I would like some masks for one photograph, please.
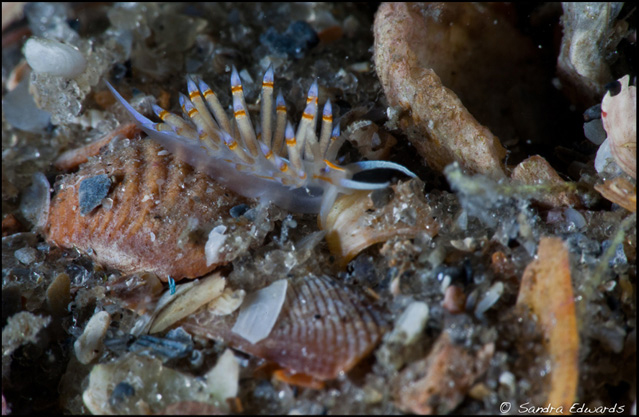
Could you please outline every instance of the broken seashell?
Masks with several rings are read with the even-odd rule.
[[[77,48],[63,43],[56,40],[37,37],[32,37],[26,41],[24,48],[24,54],[29,65],[35,73],[42,73],[69,78],[74,78],[84,72],[87,66],[87,62],[84,56]]]
[[[423,183],[417,179],[391,186],[393,192],[392,197],[385,203],[376,204],[373,198],[375,194],[368,191],[361,191],[339,197],[328,214],[325,229],[327,233],[326,238],[330,251],[337,259],[338,264],[344,267],[361,251],[374,244],[386,241],[394,237],[413,238],[420,233],[425,233],[432,237],[436,235],[438,230],[438,225],[430,214],[431,209],[425,200],[422,193]]]
[[[240,307],[245,297],[246,293],[243,289],[236,290],[226,287],[222,294],[207,305],[207,309],[212,313],[221,316],[230,314]]]
[[[403,410],[418,414],[446,414],[456,408],[474,383],[488,368],[495,349],[494,343],[487,343],[475,353],[453,343],[450,336],[447,332],[443,332],[436,341],[428,355],[423,359],[412,363],[401,372],[393,383],[395,400],[399,408]]]
[[[400,111],[394,126],[402,129],[417,151],[435,171],[443,171],[446,166],[456,161],[466,170],[472,173],[481,173],[495,179],[505,177],[503,162],[507,152],[497,137],[538,137],[547,109],[546,101],[536,97],[545,97],[547,82],[541,75],[538,55],[533,45],[491,5],[472,3],[420,3],[388,2],[380,5],[376,13],[373,31],[375,36],[374,55],[376,70],[390,107]],[[517,108],[527,108],[527,113],[518,112]],[[495,83],[501,83],[499,89],[494,88]]]
[[[538,155],[533,155],[520,163],[514,168],[511,174],[512,179],[523,184],[540,186],[543,185],[547,187],[548,192],[538,192],[534,194],[534,199],[543,206],[548,207],[554,207],[565,206],[578,207],[582,206],[581,202],[575,190],[568,182],[564,181],[552,166],[542,157]]]
[[[301,387],[314,389],[319,390],[323,389],[325,385],[324,381],[318,380],[308,375],[297,373],[292,373],[286,370],[282,369],[278,369],[273,372],[273,377],[278,380],[285,383]]]
[[[266,287],[252,293],[246,297],[243,303],[238,317],[233,327],[232,331],[250,342],[254,344],[262,340],[268,336],[276,322],[278,318],[285,301],[288,281],[283,279],[275,282]]]
[[[109,313],[105,311],[100,311],[92,316],[81,335],[74,344],[74,351],[79,362],[86,365],[93,361],[102,350],[102,341],[111,322],[111,317]]]
[[[128,123],[120,126],[114,130],[84,146],[64,152],[53,162],[55,168],[62,171],[68,171],[76,168],[81,164],[87,162],[89,158],[98,154],[101,148],[107,145],[113,140],[118,137],[131,138],[139,134],[142,131],[133,123]]]
[[[535,320],[541,328],[544,342],[550,355],[551,363],[550,382],[546,385],[547,391],[546,402],[568,410],[577,397],[579,377],[579,356],[580,346],[575,304],[572,286],[570,252],[560,237],[542,237],[539,244],[537,256],[524,270],[516,305],[530,308],[536,316]]]
[[[429,309],[427,304],[422,301],[414,301],[408,305],[396,322],[394,329],[388,336],[388,340],[400,343],[404,345],[409,345],[416,341],[426,325],[429,315]]]
[[[603,197],[610,201],[619,205],[632,212],[636,212],[636,186],[632,184],[626,179],[622,177],[616,177],[610,180],[606,180],[601,184],[594,185],[594,189],[598,191]]]
[[[348,371],[374,348],[384,332],[385,324],[380,315],[363,296],[325,276],[309,275],[302,279],[289,282],[286,299],[278,319],[268,337],[254,344],[249,342],[231,330],[238,313],[227,316],[219,317],[204,309],[182,321],[182,327],[189,332],[214,339],[222,340],[234,348],[261,358],[272,361],[294,373],[301,373],[320,380],[328,380]]]
[[[630,79],[629,74],[617,80],[621,87],[621,91],[613,97],[609,90],[604,97],[601,105],[603,126],[608,135],[607,141],[609,141],[610,151],[615,161],[624,172],[636,179],[636,87],[628,84]]]
[[[56,185],[57,192],[52,199],[46,232],[48,241],[62,247],[74,247],[90,253],[94,260],[127,273],[146,270],[155,273],[165,282],[169,276],[176,280],[201,276],[232,260],[248,248],[259,244],[273,226],[272,221],[266,219],[266,209],[258,208],[255,220],[251,222],[244,218],[234,219],[229,213],[231,208],[243,203],[254,206],[249,200],[229,191],[218,183],[167,153],[159,145],[147,140],[124,140],[80,167],[79,172],[64,176]],[[82,217],[79,205],[78,192],[83,179],[106,174],[113,182],[106,196],[113,204],[99,206]],[[225,243],[219,247],[214,262],[208,264],[205,254],[206,236],[216,227],[227,227]]]
[[[157,315],[150,328],[150,333],[155,333],[163,331],[178,321],[198,310],[202,306],[210,302],[221,295],[226,282],[225,278],[221,277],[219,272],[204,278],[187,291],[182,294],[173,301]]]
[[[359,120],[349,125],[346,130],[345,134],[349,141],[357,147],[361,155],[369,160],[382,159],[388,158],[390,151],[397,142],[394,136],[380,128],[378,125],[369,120]]]

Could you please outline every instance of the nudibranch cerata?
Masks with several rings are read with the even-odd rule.
[[[258,135],[250,119],[239,75],[234,66],[231,75],[231,88],[233,100],[233,117],[229,118],[216,95],[208,85],[197,77],[187,77],[188,97],[181,94],[179,100],[184,118],[169,112],[154,104],[153,110],[163,123],[155,123],[138,112],[107,82],[109,89],[147,135],[180,159],[205,173],[237,193],[246,197],[269,201],[286,210],[301,213],[319,213],[322,226],[329,210],[340,193],[349,193],[355,190],[373,190],[387,187],[389,183],[374,183],[354,180],[353,175],[363,171],[379,169],[393,169],[411,177],[416,175],[401,165],[388,161],[360,161],[341,166],[336,161],[337,154],[344,140],[340,135],[339,123],[334,126],[331,102],[326,100],[319,124],[318,117],[318,85],[316,80],[310,87],[304,112],[296,130],[287,118],[286,104],[280,92],[273,103],[274,73],[271,65],[265,73],[262,84],[260,128]]]

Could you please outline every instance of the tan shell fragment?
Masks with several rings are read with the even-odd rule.
[[[543,237],[540,241],[537,257],[526,268],[523,274],[517,304],[529,307],[536,316],[551,358],[552,366],[547,396],[547,402],[568,411],[576,399],[579,377],[579,338],[572,285],[569,253],[561,238]]]
[[[88,322],[81,336],[74,342],[74,351],[79,362],[86,365],[93,361],[103,349],[102,341],[111,322],[111,317],[109,313],[105,311],[100,311],[92,316],[92,317]]]
[[[564,181],[549,163],[542,157],[537,154],[526,159],[516,166],[511,175],[511,179],[530,185],[538,185],[543,184],[550,188],[549,192],[536,193],[535,199],[545,206],[551,207],[568,206],[574,207],[575,206],[580,207],[582,204],[576,192],[569,190],[568,183]]]
[[[632,212],[636,212],[636,186],[626,179],[620,176],[621,177],[616,177],[610,180],[606,180],[601,184],[594,185],[594,189],[598,191],[603,197],[610,201],[619,205]]]
[[[56,185],[57,192],[52,200],[46,235],[48,241],[62,247],[75,247],[88,253],[95,261],[118,269],[123,272],[150,271],[165,281],[169,275],[176,280],[201,276],[230,261],[250,247],[259,244],[272,225],[259,214],[254,223],[242,216],[236,219],[230,215],[230,208],[251,201],[232,192],[178,159],[150,140],[136,140],[119,142],[113,150],[107,150],[80,167],[77,173],[64,176]],[[106,175],[112,180],[109,192],[102,204],[84,215],[80,213],[78,193],[82,181],[98,175]],[[215,262],[207,264],[205,248],[209,234],[214,227],[224,229],[226,238],[219,249]]]
[[[438,233],[438,224],[430,214],[430,209],[423,196],[423,184],[418,180],[413,180],[389,187],[392,197],[387,194],[388,190],[376,191],[390,198],[387,202],[381,201],[374,192],[364,191],[355,192],[338,198],[327,217],[325,230],[327,231],[326,238],[331,253],[336,257],[339,264],[344,267],[361,251],[374,244],[386,241],[394,237],[413,238],[420,233],[425,233],[432,237]],[[376,208],[376,204],[383,206]]]
[[[219,271],[204,278],[197,284],[187,290],[161,311],[153,321],[149,331],[151,334],[163,331],[174,324],[176,322],[193,313],[205,304],[209,303],[213,300],[221,295],[224,289],[226,282],[225,278],[221,277]]]
[[[420,155],[435,169],[440,171],[449,164],[457,160],[462,167],[474,173],[482,173],[495,178],[504,178],[503,161],[506,151],[491,131],[476,120],[453,91],[450,82],[443,82],[439,77],[451,79],[448,74],[474,70],[471,59],[465,64],[468,68],[443,63],[440,75],[437,61],[438,54],[446,54],[453,57],[473,51],[464,44],[493,31],[486,22],[492,22],[496,17],[482,5],[429,3],[383,3],[377,11],[374,24],[376,69],[390,106],[394,108],[399,107],[405,115],[400,120],[400,126],[406,133]],[[499,42],[511,42],[512,37],[503,37]],[[496,33],[495,38],[503,35]],[[512,55],[512,50],[505,48]]]
[[[626,75],[617,81],[621,84],[621,90],[617,95],[613,96],[608,91],[601,102],[603,127],[608,135],[608,139],[610,142],[610,150],[615,161],[625,173],[636,179],[636,146],[637,138],[636,127],[637,123],[636,119],[637,109],[636,86],[629,85],[630,75]]]
[[[89,158],[98,154],[101,148],[109,144],[115,137],[132,138],[141,132],[140,128],[134,123],[129,123],[123,125],[90,143],[82,147],[64,152],[53,162],[54,167],[59,170],[64,171],[75,169],[81,164],[87,162]]]
[[[418,414],[446,414],[453,410],[462,400],[475,381],[479,377],[487,370],[495,348],[494,343],[485,344],[475,355],[462,346],[454,345],[447,332],[443,332],[435,343],[427,357],[411,364],[399,374],[393,384],[396,403],[402,410]]]
[[[204,310],[188,318],[180,324],[189,332],[224,341],[234,348],[264,359],[272,361],[294,373],[302,373],[320,380],[335,379],[341,372],[347,372],[360,360],[371,351],[383,335],[385,325],[380,315],[363,296],[325,276],[318,277],[310,275],[288,285],[286,299],[274,328],[266,338],[254,344],[252,344],[230,330],[239,313],[221,317]]]

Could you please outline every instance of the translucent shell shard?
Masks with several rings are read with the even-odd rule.
[[[268,337],[254,344],[244,339],[230,330],[238,314],[221,317],[202,311],[186,319],[182,324],[187,331],[207,337],[226,341],[230,346],[261,358],[272,361],[293,372],[307,375],[320,380],[327,380],[335,378],[342,372],[347,372],[372,350],[384,333],[386,325],[380,314],[365,297],[325,276],[309,275],[302,279],[289,282],[285,303],[273,328]]]
[[[286,105],[280,93],[273,101],[274,72],[270,66],[264,76],[262,87],[260,129],[255,129],[249,115],[240,78],[234,67],[231,75],[232,117],[228,116],[212,89],[199,78],[187,78],[188,96],[180,95],[180,103],[184,118],[154,105],[154,110],[161,123],[153,122],[138,112],[107,82],[109,89],[142,129],[154,140],[181,159],[243,196],[272,202],[289,211],[304,213],[321,213],[322,222],[339,193],[349,193],[354,190],[369,190],[385,188],[389,183],[372,183],[353,180],[353,175],[362,171],[380,168],[397,170],[412,177],[416,176],[401,165],[386,161],[364,161],[342,166],[335,161],[343,140],[340,136],[339,125],[334,125],[330,100],[326,102],[322,112],[318,114],[318,88],[317,81],[311,85],[303,114],[296,128],[287,120]]]

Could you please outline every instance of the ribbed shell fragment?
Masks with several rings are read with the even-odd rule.
[[[176,280],[201,276],[230,261],[250,247],[257,246],[272,227],[272,222],[265,219],[266,210],[254,208],[255,220],[250,222],[244,215],[234,219],[229,212],[231,208],[241,204],[255,205],[174,157],[154,142],[146,140],[120,141],[111,150],[89,160],[77,173],[66,175],[56,185],[57,194],[53,197],[46,231],[48,241],[63,247],[75,247],[90,254],[95,261],[118,269],[123,272],[147,271],[155,273],[165,282],[169,275]],[[82,215],[79,198],[79,190],[83,181],[98,176],[105,176],[113,181],[101,204]],[[213,262],[206,262],[205,249],[209,232],[217,227],[225,228],[226,241],[218,249]]]
[[[384,332],[385,324],[380,314],[363,296],[325,276],[309,275],[302,279],[289,283],[285,302],[278,319],[271,333],[265,339],[253,344],[231,331],[237,312],[229,316],[223,317],[216,316],[205,310],[186,319],[182,324],[187,331],[211,338],[224,340],[232,347],[261,358],[272,361],[293,372],[305,374],[320,380],[327,380],[335,378],[342,372],[347,372],[372,350]]]

